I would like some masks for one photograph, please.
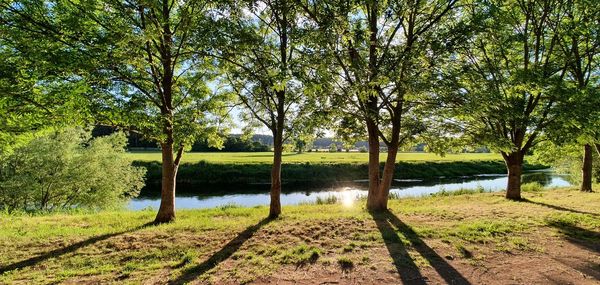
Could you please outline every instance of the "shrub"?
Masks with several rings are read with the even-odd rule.
[[[317,196],[315,203],[318,205],[321,205],[334,204],[338,203],[338,197],[333,195],[328,195],[330,196],[322,197],[324,198]]]
[[[70,129],[35,138],[6,156],[0,162],[0,209],[7,211],[20,210],[44,210],[67,209],[78,207],[93,208],[108,208],[137,195],[144,184],[143,179],[146,169],[132,166],[130,161],[123,155],[127,137],[121,133],[90,139],[90,135],[79,129]]]
[[[538,192],[543,190],[545,188],[538,182],[532,182],[530,183],[526,183],[521,185],[521,188],[523,192]]]
[[[338,148],[336,144],[335,143],[331,143],[329,148],[329,152],[337,152],[338,150]]]

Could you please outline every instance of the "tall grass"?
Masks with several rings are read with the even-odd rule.
[[[543,191],[544,189],[543,185],[537,182],[533,182],[529,183],[526,183],[521,185],[521,190],[524,192],[536,192]]]
[[[452,196],[467,195],[481,193],[491,192],[491,190],[487,190],[479,184],[477,187],[473,189],[461,188],[457,190],[451,191],[446,190],[443,188],[438,192],[430,194],[431,197],[441,197]]]

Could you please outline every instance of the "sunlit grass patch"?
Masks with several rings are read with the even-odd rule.
[[[193,163],[201,161],[205,161],[211,163],[272,163],[272,152],[203,152],[190,152],[183,155],[182,162],[189,162]],[[290,152],[284,154],[283,159],[284,163],[367,163],[368,159],[368,153],[350,152],[352,153],[340,152],[336,153],[322,152],[306,152],[301,154]],[[399,153],[397,157],[397,161],[459,161],[482,160],[502,160],[500,154],[492,153],[472,153],[448,154],[443,157],[433,153]],[[131,152],[127,155],[134,160],[145,161],[160,161],[161,157],[161,152]],[[385,161],[387,154],[383,153],[379,156],[381,161]]]

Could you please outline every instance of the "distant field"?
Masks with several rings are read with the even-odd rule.
[[[192,152],[184,154],[182,161],[193,163],[200,161],[204,161],[212,163],[241,163],[245,164],[258,163],[271,163],[273,154],[270,152],[240,152],[236,153],[232,152],[212,152],[208,153]],[[307,162],[314,163],[368,163],[368,153],[350,152],[352,153],[341,152],[336,153],[322,152],[318,153],[313,152],[304,154],[290,153],[285,153],[283,159],[283,163],[303,163]],[[456,154],[448,154],[443,157],[430,153],[399,153],[396,161],[477,161],[502,160],[501,155],[494,153],[478,153]],[[160,161],[162,155],[158,152],[132,152],[127,155],[138,161]],[[380,158],[383,162],[387,154],[381,154]]]

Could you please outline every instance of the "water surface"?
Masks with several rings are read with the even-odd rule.
[[[178,189],[175,206],[179,209],[202,208],[209,208],[232,204],[247,206],[269,205],[269,185],[263,185],[259,187],[254,186],[247,189],[230,190],[224,193],[219,189],[220,195],[210,188],[219,188],[219,186],[199,186],[194,189]],[[454,191],[462,189],[471,189],[482,187],[488,191],[503,191],[507,183],[507,177],[503,174],[497,175],[482,175],[452,179],[442,178],[431,181],[407,180],[396,180],[390,192],[399,197],[415,197],[428,195],[442,191]],[[281,196],[281,205],[294,205],[313,202],[320,198],[335,196],[343,203],[350,204],[359,197],[367,195],[367,184],[363,181],[356,181],[349,186],[310,188],[294,187],[284,187],[284,191]],[[537,182],[546,187],[564,187],[570,185],[565,176],[546,171],[539,171],[523,174],[523,183]],[[131,200],[128,205],[129,209],[138,210],[150,207],[157,209],[160,204],[159,189],[142,191],[139,197]]]

